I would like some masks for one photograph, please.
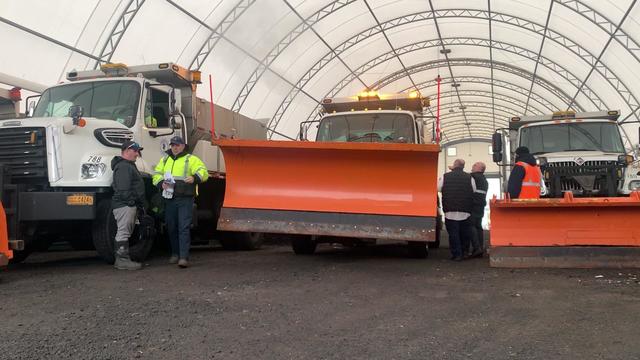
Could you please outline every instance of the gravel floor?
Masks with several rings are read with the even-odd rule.
[[[165,257],[153,257],[141,272],[119,272],[101,262],[93,252],[58,251],[35,254],[24,263],[0,273],[0,359],[434,359],[640,359],[640,273],[636,270],[514,270],[489,268],[487,258],[454,263],[448,260],[447,248],[431,252],[429,260],[406,259],[402,248],[392,247],[345,249],[324,245],[314,256],[295,256],[287,245],[270,245],[257,252],[228,252],[212,247],[193,251],[193,266],[185,271],[166,263]]]

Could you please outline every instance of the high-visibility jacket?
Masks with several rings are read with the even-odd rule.
[[[521,190],[520,194],[518,198],[521,199],[536,199],[540,198],[541,186],[541,172],[539,166],[535,165],[536,166],[523,162],[518,162],[515,164],[524,168],[525,172],[524,177],[522,181]]]
[[[160,187],[161,182],[164,181],[165,173],[170,172],[175,182],[174,193],[174,197],[190,197],[197,196],[197,184],[206,181],[209,176],[208,171],[205,165],[197,156],[184,152],[174,156],[169,149],[166,156],[159,161],[154,170],[154,174],[152,180],[153,185]],[[194,176],[194,183],[190,184],[183,182],[189,176]]]

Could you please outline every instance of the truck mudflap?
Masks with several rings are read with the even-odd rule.
[[[437,160],[440,149],[438,145],[428,144],[307,142],[239,140],[218,140],[214,143],[222,149],[227,171],[225,198],[218,224],[218,230],[337,236],[422,241],[435,241],[435,221],[437,214]]]
[[[615,267],[640,267],[640,232],[636,220],[640,215],[640,193],[633,192],[627,197],[574,198],[570,191],[565,193],[563,198],[549,199],[519,199],[491,200],[490,265],[496,267],[561,267],[568,268]]]

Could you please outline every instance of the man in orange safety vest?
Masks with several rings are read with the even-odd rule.
[[[508,182],[508,193],[512,199],[535,199],[540,198],[541,190],[544,186],[540,168],[537,164],[534,156],[530,154],[527,147],[521,146],[516,149],[516,163],[511,172]]]

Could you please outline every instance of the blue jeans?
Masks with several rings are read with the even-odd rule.
[[[172,255],[179,256],[180,259],[188,259],[191,241],[190,234],[190,229],[192,221],[194,198],[190,197],[178,197],[165,201],[165,217],[171,248]]]
[[[469,245],[473,236],[470,218],[466,218],[468,219],[460,221],[445,219],[445,224],[449,238],[449,245],[451,254],[453,258],[462,257],[465,255],[464,250],[469,248]]]

